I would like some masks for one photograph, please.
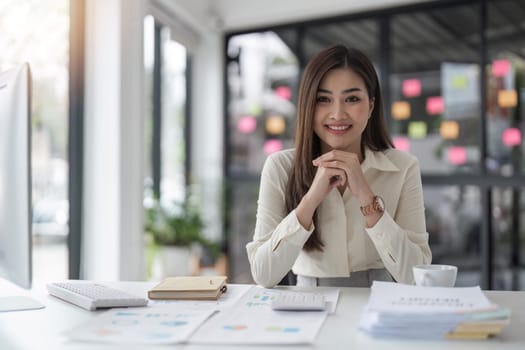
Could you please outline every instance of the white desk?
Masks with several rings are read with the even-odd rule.
[[[498,305],[510,307],[513,312],[511,322],[499,337],[485,341],[430,341],[376,340],[356,330],[362,309],[368,300],[369,288],[340,288],[340,295],[336,313],[329,315],[314,344],[309,346],[239,346],[191,345],[193,344],[157,346],[147,345],[123,346],[95,343],[70,342],[61,333],[92,318],[99,313],[87,311],[49,296],[41,285],[28,294],[46,305],[46,309],[27,311],[0,313],[0,350],[23,349],[74,349],[78,350],[119,349],[186,349],[191,350],[204,349],[208,350],[223,349],[285,349],[289,350],[306,349],[364,349],[368,350],[381,349],[415,349],[419,350],[444,349],[525,349],[525,292],[516,292],[490,291],[485,294]],[[109,285],[142,295],[156,283],[144,282],[117,282]],[[0,281],[0,291],[5,294],[5,282]]]

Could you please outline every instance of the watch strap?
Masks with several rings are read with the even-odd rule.
[[[371,203],[365,206],[360,207],[361,212],[364,216],[368,216],[377,212],[384,212],[384,209],[380,203],[382,200],[379,196],[375,195]]]

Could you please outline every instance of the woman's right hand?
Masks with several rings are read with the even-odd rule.
[[[345,171],[339,168],[321,167],[317,167],[317,170],[314,179],[310,188],[307,194],[316,204],[316,208],[333,189],[340,186],[343,187],[345,186],[347,180]]]
[[[302,199],[296,209],[296,213],[298,220],[305,229],[309,230],[312,224],[314,212],[329,193],[335,188],[339,186],[345,187],[346,183],[346,173],[341,168],[333,168],[318,166],[315,176],[309,190]]]

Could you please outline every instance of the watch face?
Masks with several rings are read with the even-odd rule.
[[[382,212],[385,210],[385,205],[383,200],[380,196],[376,196],[376,202],[377,210],[378,210]]]

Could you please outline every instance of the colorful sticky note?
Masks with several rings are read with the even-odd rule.
[[[237,129],[240,133],[247,134],[253,133],[256,129],[257,121],[255,120],[257,119],[252,116],[243,116],[238,120],[237,125]]]
[[[464,147],[458,146],[453,146],[455,147],[450,147],[448,150],[448,159],[449,163],[456,165],[460,165],[466,163],[467,157],[466,150]]]
[[[444,109],[444,101],[442,97],[440,96],[435,96],[433,97],[428,97],[426,101],[426,110],[429,115],[434,115],[443,113]]]
[[[267,132],[272,135],[277,135],[282,134],[285,130],[286,126],[284,118],[282,116],[278,116],[274,115],[276,116],[269,116],[266,120],[265,127]]]
[[[494,60],[492,64],[492,72],[495,77],[502,77],[508,74],[510,70],[511,66],[511,64],[509,60],[505,59],[500,59],[502,60]]]
[[[265,154],[268,155],[275,152],[282,150],[283,146],[282,141],[280,140],[274,139],[270,139],[265,142],[263,147],[264,151]]]
[[[253,116],[260,116],[262,113],[262,106],[256,102],[248,107],[247,112],[248,113]]]
[[[280,86],[275,89],[275,94],[280,97],[287,100],[290,100],[292,96],[292,92],[289,86]]]
[[[397,101],[392,104],[391,112],[394,119],[401,120],[407,119],[410,117],[411,111],[410,105],[408,102],[404,101]]]
[[[514,90],[500,90],[498,93],[498,105],[503,108],[511,108],[517,106],[518,99],[517,92]]]
[[[416,97],[421,95],[421,81],[418,79],[408,79],[403,81],[402,88],[403,95],[408,98],[411,97]]]
[[[414,139],[418,139],[425,138],[427,134],[427,125],[425,122],[421,121],[417,121],[413,122],[410,122],[408,126],[408,136]]]
[[[444,121],[441,123],[440,130],[440,134],[443,139],[457,139],[459,135],[459,124],[455,121]]]
[[[451,86],[455,89],[465,89],[468,85],[468,78],[464,75],[455,75],[452,77]]]
[[[407,153],[410,149],[410,141],[407,137],[397,136],[398,137],[393,137],[393,141],[392,139],[395,148],[400,150],[407,151]]]
[[[520,145],[521,143],[521,133],[520,129],[516,128],[508,128],[503,131],[502,137],[502,141],[505,145],[510,147]]]

